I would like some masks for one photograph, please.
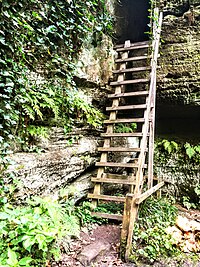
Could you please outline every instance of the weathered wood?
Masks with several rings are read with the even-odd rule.
[[[159,189],[164,185],[164,182],[161,182],[159,183],[155,186],[151,188],[145,192],[135,199],[135,203],[138,204],[139,204],[144,201],[144,200],[155,192]]]
[[[137,168],[138,166],[138,164],[130,163],[123,163],[119,162],[121,163],[111,162],[96,162],[96,166],[103,167],[114,167],[129,168]],[[147,168],[147,164],[144,164],[142,168]]]
[[[135,200],[135,196],[132,194],[127,194],[126,196],[124,208],[123,218],[121,234],[121,245],[120,247],[122,256],[125,257],[125,260],[128,261],[129,256],[131,248],[132,241],[132,237],[134,226],[135,221],[137,216],[138,209],[138,205],[136,205]]]
[[[148,106],[145,104],[140,104],[138,105],[132,105],[120,106],[114,107],[116,106],[111,107],[107,107],[106,110],[106,111],[121,110],[127,110],[140,109],[144,109]]]
[[[130,80],[126,80],[119,82],[120,81],[115,82],[111,82],[110,85],[113,86],[125,85],[130,84],[132,84],[145,83],[149,82],[149,79],[144,78],[142,79],[136,79]]]
[[[147,55],[143,55],[145,56],[139,56],[133,57],[122,59],[117,59],[116,58],[115,63],[121,63],[135,61],[145,60],[149,58]]]
[[[91,215],[94,216],[103,218],[115,220],[122,221],[123,217],[122,215],[114,214],[103,213],[97,212],[92,212]]]
[[[94,194],[95,194],[99,195],[101,192],[101,185],[102,184],[98,183],[94,186]],[[98,169],[97,174],[97,178],[101,178],[104,172],[104,168],[103,166],[99,168]],[[108,158],[108,153],[102,153],[101,156],[100,161],[102,162],[106,162]],[[103,147],[110,147],[110,144],[111,140],[109,137],[105,138]],[[112,133],[113,133],[113,125],[111,124],[109,125],[107,125],[107,129],[106,132],[107,134]],[[112,120],[116,120],[116,111],[114,111],[110,113],[109,119]],[[115,94],[119,94],[123,91],[121,91],[121,86],[117,86],[115,89]],[[118,81],[120,82],[124,80],[124,74],[120,74],[119,76],[118,74]],[[119,104],[119,99],[113,99],[113,105],[118,106]],[[122,57],[123,59],[129,56],[127,52],[125,53],[123,53]],[[120,65],[120,69],[124,69],[126,67],[125,63]],[[94,207],[97,206],[97,201],[92,201],[92,203]]]
[[[100,161],[96,163],[100,170],[95,178],[91,180],[96,183],[96,188],[99,188],[92,194],[88,194],[88,197],[97,200],[101,200],[121,202],[125,202],[123,218],[121,241],[124,242],[125,254],[125,259],[128,260],[131,247],[134,224],[137,216],[139,204],[145,199],[163,186],[164,182],[159,183],[153,187],[153,157],[152,159],[153,151],[154,124],[155,120],[155,107],[156,69],[158,54],[158,50],[156,47],[160,41],[156,39],[152,45],[152,55],[150,56],[145,55],[133,57],[128,57],[128,52],[131,50],[143,48],[145,49],[149,47],[148,43],[142,43],[132,46],[129,40],[125,43],[125,47],[117,46],[118,52],[127,52],[122,54],[122,59],[116,59],[115,63],[120,63],[119,70],[114,71],[118,76],[117,81],[111,82],[110,86],[115,86],[115,93],[107,96],[113,100],[112,106],[106,108],[110,113],[109,119],[104,121],[107,126],[107,132],[101,135],[105,138],[103,147],[97,149],[102,153]],[[149,91],[129,92],[125,92],[121,90],[126,90],[126,85],[130,84],[145,83],[149,82],[149,79],[145,79],[125,80],[125,73],[131,73],[150,70],[151,68]],[[101,194],[101,183],[124,184],[129,185],[130,193],[125,197],[108,196],[108,195]],[[113,162],[108,162],[108,152],[139,152],[139,157],[133,163]],[[134,137],[140,137],[140,148],[133,148],[119,147],[117,146],[111,147],[111,137]],[[121,123],[142,123],[142,131],[138,133],[114,133],[114,124]],[[138,96],[146,96],[146,104],[120,106],[120,97],[136,97]],[[118,111],[127,110],[131,110],[133,109],[144,109],[144,114],[143,118],[117,118]],[[146,161],[146,153],[147,141],[149,141],[149,158],[148,162],[149,166],[148,185],[149,189],[144,193],[142,193],[143,182],[148,178],[144,175],[144,170],[147,166]],[[126,69],[126,62],[145,60],[151,57],[151,67],[143,66]],[[105,171],[109,171],[108,167],[119,168],[128,168],[132,169],[132,175],[120,175],[105,173]],[[100,217],[116,219],[119,215],[122,219],[121,215],[99,213]]]
[[[138,207],[139,207],[135,202],[135,197],[134,194],[132,198],[131,196],[131,208],[130,206],[131,211],[129,221],[128,230],[128,234],[126,246],[125,259],[127,262],[129,259],[129,257],[132,246],[132,242],[134,226],[137,216],[138,212]]]
[[[130,43],[130,47],[143,45],[148,44],[149,44],[149,41],[141,41],[143,42],[138,42]],[[117,44],[119,45],[115,45],[114,48],[115,49],[120,48],[124,48],[124,44]]]
[[[126,249],[127,240],[128,234],[128,230],[130,222],[131,207],[131,203],[133,196],[129,194],[129,195],[126,196],[124,208],[123,217],[122,227],[121,234],[121,245],[120,247],[122,256],[124,256]]]
[[[110,201],[120,202],[124,202],[125,201],[125,197],[113,196],[98,194],[88,194],[88,198],[103,200]]]
[[[142,49],[149,48],[150,45],[148,44],[144,44],[142,45],[132,46],[128,48],[117,48],[116,51],[119,52],[128,51],[126,50],[130,51],[133,50]]]
[[[147,142],[147,134],[149,130],[150,110],[151,112],[152,104],[152,98],[155,98],[155,89],[156,71],[157,59],[159,55],[158,56],[159,36],[160,29],[157,33],[158,26],[156,30],[154,28],[154,33],[156,33],[156,36],[154,36],[155,41],[153,43],[152,57],[151,64],[152,69],[151,76],[151,80],[149,93],[148,104],[147,109],[146,109],[144,114],[145,122],[143,125],[142,130],[143,136],[140,144],[141,152],[139,156],[138,163],[138,167],[136,175],[136,185],[134,191],[135,198],[131,208],[133,208],[131,215],[130,214],[129,230],[128,234],[126,250],[125,255],[127,261],[130,253],[133,231],[134,224],[137,214],[138,204],[139,204],[147,197],[163,185],[161,182],[157,186],[153,187],[143,194],[141,194],[141,188],[141,184],[144,180],[142,167],[145,161],[145,149]],[[162,16],[161,14],[159,21],[159,26],[161,29]],[[158,14],[158,9],[154,11]],[[137,196],[140,194],[140,197]],[[157,35],[158,32],[158,36]]]
[[[142,133],[140,132],[133,132],[129,133],[114,133],[110,134],[104,133],[101,134],[102,137],[141,137],[142,135]]]
[[[151,120],[150,119],[149,130],[149,145],[148,162],[148,189],[152,188],[153,184],[153,167],[154,149],[154,135],[155,121],[155,117],[154,113],[155,111],[153,107],[150,112]]]
[[[149,130],[150,135],[149,138],[149,156],[148,163],[149,161],[148,172],[148,189],[150,189],[153,185],[153,170],[154,150],[154,138],[155,132],[154,134],[155,128],[155,112],[156,92],[156,75],[157,63],[159,47],[159,43],[161,30],[162,18],[162,14],[161,12],[159,19],[159,23],[154,22],[154,31],[153,29],[154,34],[154,38],[153,45],[154,49],[152,57],[151,66],[152,71],[151,72],[150,93],[151,91],[150,100],[150,114],[151,118]]]
[[[115,94],[117,93],[113,94],[109,94],[108,97],[109,98],[114,98],[129,97],[144,96],[148,95],[150,93],[147,91],[137,91],[135,92],[131,92],[125,93]]]
[[[115,70],[111,71],[115,74],[126,73],[132,72],[136,72],[147,71],[151,69],[151,67],[147,66],[143,66],[145,67],[138,67],[125,69]]]
[[[100,147],[99,146],[98,151],[103,152],[140,152],[141,150],[140,148],[136,148],[124,147],[110,147],[106,148],[104,147]]]
[[[91,178],[92,183],[93,182],[102,183],[119,184],[130,185],[135,185],[135,181],[133,179],[132,181],[129,179],[125,180],[127,179],[121,179],[115,178],[117,179],[100,178]]]
[[[103,176],[103,178],[114,179],[124,179],[131,180],[135,180],[135,177],[133,173],[127,176],[127,175],[116,174],[110,173],[104,173]],[[147,174],[145,177],[144,175],[144,179],[147,179],[148,178]]]
[[[131,180],[129,179],[135,180],[135,177],[132,175],[126,175],[118,174],[108,173],[104,173],[103,178],[112,179],[124,179]]]
[[[136,122],[134,123],[144,122],[144,118],[130,118],[132,119],[127,118],[126,119],[122,119],[110,120],[105,120],[104,122],[105,124],[109,124],[124,123],[131,123]]]

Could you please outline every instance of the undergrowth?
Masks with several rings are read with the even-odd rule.
[[[136,263],[140,261],[150,263],[154,261],[160,257],[169,257],[175,255],[178,251],[172,243],[171,236],[166,233],[166,228],[171,225],[174,225],[177,214],[177,208],[170,203],[169,200],[163,198],[157,199],[150,197],[140,206],[139,213],[139,217],[138,221],[135,225],[133,236],[132,251],[130,258],[130,260]]]
[[[0,209],[0,267],[15,267],[24,266],[28,267],[37,266],[46,266],[48,261],[53,259],[58,261],[60,257],[60,252],[59,243],[63,237],[70,239],[70,237],[79,235],[79,220],[75,213],[75,209],[72,204],[70,210],[67,202],[61,205],[58,201],[47,198],[34,197],[34,198],[28,200],[26,206],[16,207],[8,203],[3,205]]]

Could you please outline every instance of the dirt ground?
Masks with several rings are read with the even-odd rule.
[[[74,266],[81,267],[83,266],[77,258],[83,249],[85,247],[96,242],[97,241],[101,241],[104,243],[110,243],[110,250],[103,253],[103,255],[98,255],[94,262],[87,266],[90,267],[111,267],[118,266],[122,267],[135,266],[134,264],[123,263],[119,257],[120,233],[120,226],[112,224],[107,224],[105,225],[93,225],[93,229],[88,230],[87,228],[83,228],[80,235],[80,238],[71,242],[68,254],[63,254],[60,263],[52,263],[52,267],[70,267]]]
[[[87,227],[82,228],[81,234],[79,239],[75,239],[70,242],[67,253],[63,253],[61,259],[59,263],[53,262],[50,267],[83,267],[81,266],[94,267],[136,267],[136,265],[132,263],[126,263],[122,262],[119,256],[120,236],[120,225],[114,224],[109,224],[103,225],[93,224],[89,230]],[[91,262],[83,265],[79,260],[80,260],[79,256],[82,251],[88,247],[94,247],[101,243],[104,244],[109,244],[109,248],[102,252]],[[186,257],[185,261],[181,265],[171,259],[164,261],[158,261],[150,266],[158,267],[200,267],[200,258],[198,262],[194,263]],[[194,216],[194,212],[190,212],[183,208],[178,207],[180,212],[186,216],[190,218]],[[145,264],[141,264],[140,267],[146,267],[150,265]],[[195,213],[195,217],[200,215],[199,211]],[[90,251],[87,252],[90,254]]]

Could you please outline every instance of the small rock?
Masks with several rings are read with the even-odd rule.
[[[111,246],[108,242],[102,241],[97,241],[85,247],[82,252],[78,255],[77,260],[79,260],[83,265],[84,266],[89,266],[89,265],[98,255],[110,250]]]

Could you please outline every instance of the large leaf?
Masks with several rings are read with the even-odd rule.
[[[7,263],[11,266],[13,267],[17,265],[18,263],[17,256],[16,252],[15,252],[9,248],[8,249],[8,256]]]
[[[25,266],[26,266],[34,260],[30,257],[25,257],[23,258],[19,261],[19,263],[20,265]]]

